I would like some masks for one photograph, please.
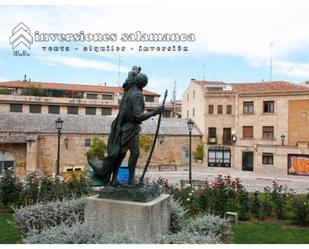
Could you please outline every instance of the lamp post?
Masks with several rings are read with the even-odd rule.
[[[281,145],[284,146],[285,139],[285,135],[281,135]]]
[[[189,183],[191,187],[192,185],[192,157],[191,153],[192,155],[191,149],[192,151],[192,132],[194,123],[192,119],[189,119],[187,123],[188,127],[189,135]]]
[[[59,174],[60,166],[60,139],[61,133],[63,122],[64,121],[60,118],[59,118],[55,121],[58,134],[58,141],[57,158],[57,163],[56,176],[57,176],[61,175]]]

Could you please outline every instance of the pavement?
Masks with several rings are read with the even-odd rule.
[[[288,175],[276,176],[238,170],[231,168],[207,167],[197,164],[192,166],[192,180],[206,180],[211,181],[219,174],[225,176],[229,175],[233,178],[239,178],[241,182],[245,187],[249,191],[263,191],[264,187],[268,186],[272,186],[272,182],[275,181],[288,189],[297,193],[305,193],[309,192],[309,176],[298,176]],[[145,178],[147,178],[151,181],[155,181],[160,178],[166,178],[170,184],[176,184],[180,185],[180,180],[188,180],[189,174],[188,167],[178,167],[177,170],[167,169],[160,171],[159,172],[158,167],[150,167],[147,172]],[[142,171],[142,168],[136,168],[136,176],[141,175]]]

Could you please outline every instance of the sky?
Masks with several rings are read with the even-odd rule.
[[[115,86],[123,83],[133,65],[142,66],[142,71],[148,75],[149,81],[147,89],[162,94],[167,88],[171,99],[175,81],[177,98],[180,99],[191,79],[224,81],[228,83],[235,82],[255,82],[270,79],[270,59],[272,54],[272,80],[283,80],[299,83],[309,79],[309,1],[294,0],[278,1],[249,1],[237,0],[229,1],[217,0],[194,4],[194,0],[187,4],[170,4],[160,3],[125,5],[124,3],[115,5],[110,4],[92,5],[0,5],[0,81],[22,80],[25,74],[33,81],[74,83],[83,84],[105,84]],[[88,33],[117,34],[117,41],[89,42],[70,42],[56,41],[42,42],[34,41],[30,50],[21,44],[15,49],[29,52],[30,56],[14,56],[11,41],[12,29],[21,22],[31,29],[31,36],[35,31],[52,34],[65,33],[77,33],[81,31]],[[145,33],[163,33],[194,34],[195,41],[153,42],[124,42],[120,39],[122,34],[134,33],[138,31]],[[187,47],[189,51],[138,52],[137,47],[161,47],[173,45]],[[81,50],[90,46],[126,46],[126,52],[90,52]],[[70,47],[71,51],[43,51],[42,47],[61,47]]]

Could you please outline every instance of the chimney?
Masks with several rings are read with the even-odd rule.
[[[24,80],[22,81],[26,82],[27,81],[26,77],[26,73],[24,76]]]
[[[105,81],[104,84],[105,88],[107,85]]]

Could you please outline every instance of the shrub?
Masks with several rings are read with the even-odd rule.
[[[305,195],[299,196],[294,196],[293,198],[293,202],[294,212],[297,224],[302,225],[308,225],[309,223],[309,194]]]
[[[105,141],[100,139],[101,138],[95,137],[94,137],[89,150],[86,153],[87,156],[90,156],[94,158],[99,160],[103,160],[104,157],[107,150],[107,147]]]
[[[239,205],[238,209],[239,211],[239,219],[243,221],[251,219],[250,218],[250,212],[249,214],[250,208],[250,203],[248,195],[248,193],[244,191],[241,191],[239,194]]]
[[[273,204],[271,200],[270,191],[271,191],[269,187],[265,187],[261,202],[260,203],[261,205],[259,217],[260,218],[263,220],[267,217],[272,215],[273,205]]]
[[[92,227],[90,227],[85,223],[75,222],[70,225],[72,226],[66,225],[68,224],[63,223],[57,226],[47,228],[39,232],[35,230],[32,230],[23,241],[24,243],[29,244],[78,244],[97,243],[102,235],[100,232]]]
[[[261,206],[259,198],[259,193],[260,192],[256,191],[253,194],[253,198],[251,202],[250,208],[250,212],[256,216],[257,218],[260,214],[260,210]]]
[[[45,204],[41,203],[30,206],[24,207],[19,209],[15,209],[15,217],[16,223],[19,229],[23,236],[26,236],[27,233],[40,233],[41,231],[60,224],[68,225],[72,225],[75,221],[83,221],[84,217],[84,208],[86,202],[84,198],[79,199],[70,200],[50,202]]]
[[[274,181],[273,182],[271,193],[271,195],[274,206],[274,211],[278,219],[283,219],[286,211],[286,207],[287,203],[286,193],[284,193],[283,187],[284,186],[280,185]]]
[[[204,154],[204,145],[202,144],[198,144],[194,152],[193,153],[193,157],[196,161],[199,160],[203,160]]]
[[[185,231],[181,231],[181,232],[174,234],[163,236],[160,242],[162,244],[215,244],[222,243],[217,237],[211,234],[209,234],[206,236],[201,235],[197,234],[193,234],[189,232]]]
[[[21,197],[22,198],[21,194],[23,191],[23,186],[19,179],[15,176],[13,170],[10,169],[5,171],[1,179],[0,180],[0,199],[4,206],[10,209],[12,205],[19,205],[22,201]]]
[[[143,151],[148,152],[151,148],[153,143],[153,139],[152,137],[148,135],[142,134],[142,136],[141,134],[139,138],[140,140],[140,144],[139,142],[140,147]]]
[[[217,238],[222,242],[227,243],[230,241],[231,232],[231,228],[229,222],[225,219],[223,219],[218,216],[209,215],[205,215],[203,216],[197,217],[190,222],[188,223],[186,227],[184,227],[183,231],[185,231],[195,235],[206,236],[211,236]]]
[[[170,203],[171,210],[170,219],[170,229],[171,233],[176,233],[180,231],[181,229],[181,223],[184,216],[187,212],[187,209],[186,209],[182,206],[178,200],[176,200],[172,197],[171,196]]]

